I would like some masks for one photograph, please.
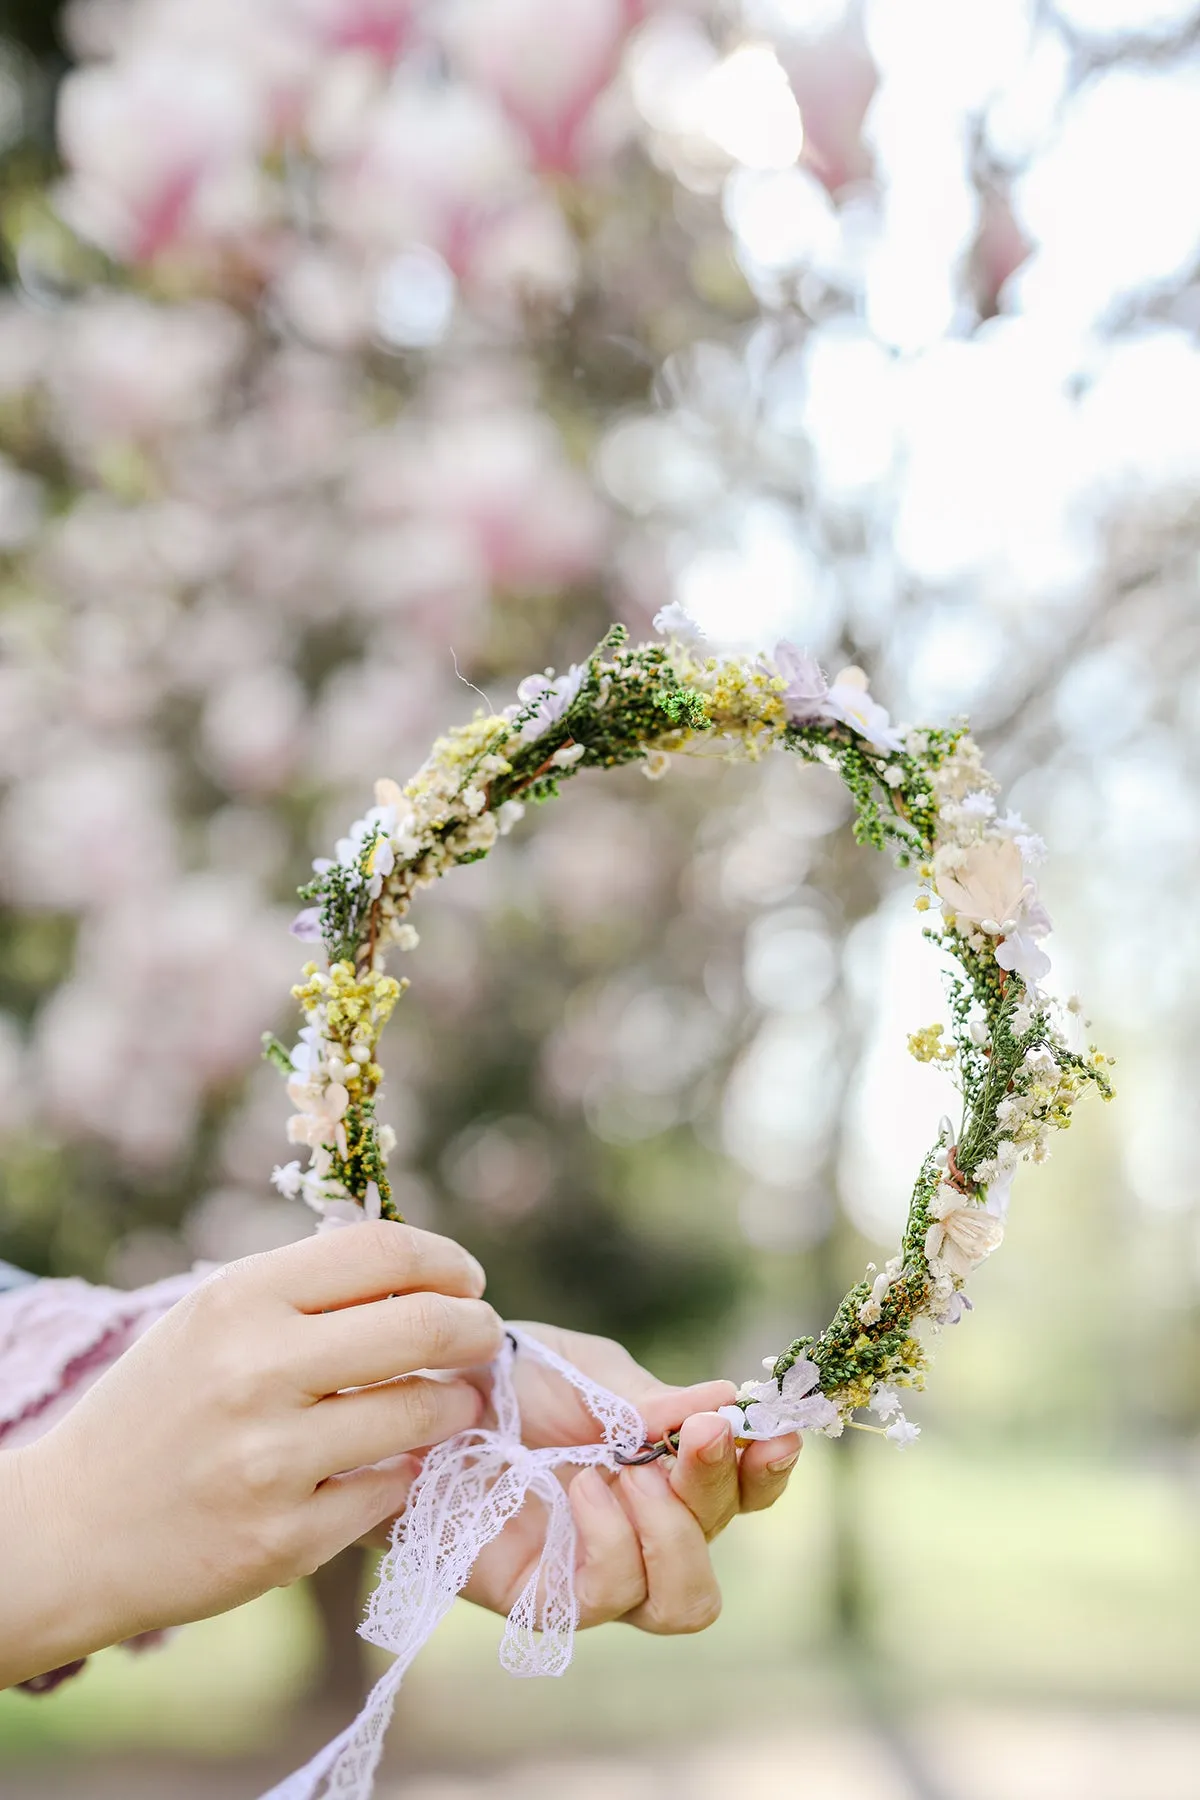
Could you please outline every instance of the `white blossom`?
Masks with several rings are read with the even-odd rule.
[[[888,1439],[902,1449],[911,1446],[920,1435],[920,1427],[901,1417],[894,1423],[888,1427],[885,1434]]]
[[[852,666],[840,671],[829,690],[826,705],[828,715],[852,728],[877,750],[893,752],[903,749],[903,741],[899,732],[892,724],[885,708],[873,699],[868,690],[868,680],[862,669]]]
[[[553,755],[550,760],[552,767],[564,770],[574,767],[586,754],[586,746],[576,743],[560,747]]]
[[[933,1266],[942,1265],[955,1276],[964,1278],[999,1245],[1003,1237],[1003,1223],[944,1181],[939,1186],[929,1206],[930,1219],[924,1246],[926,1258]]]
[[[705,636],[691,616],[679,602],[670,602],[655,615],[653,621],[654,629],[663,636],[672,637],[684,644],[702,642]]]
[[[298,1160],[293,1160],[282,1166],[276,1165],[272,1171],[271,1180],[278,1192],[285,1198],[295,1199],[300,1196],[304,1182],[304,1175]]]

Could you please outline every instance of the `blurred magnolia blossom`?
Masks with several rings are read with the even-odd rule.
[[[0,809],[0,887],[11,901],[27,907],[94,913],[172,875],[175,865],[175,824],[171,816],[162,761],[146,753],[106,746],[105,751],[76,737],[73,744],[55,745],[46,765],[11,787]],[[71,853],[64,850],[64,829],[69,829]]]
[[[59,421],[61,435],[77,450],[96,458],[135,444],[161,447],[173,434],[205,424],[214,413],[247,341],[243,323],[231,309],[210,303],[161,307],[124,294],[99,297],[78,307],[58,353],[47,367],[47,397]]]
[[[143,891],[98,915],[84,930],[77,972],[59,987],[40,1015],[34,1042],[38,1085],[51,1123],[66,1131],[105,1138],[135,1167],[161,1167],[176,1159],[194,1137],[208,1090],[240,1075],[256,1052],[264,1018],[272,1014],[293,962],[281,915],[254,907],[253,897],[235,877],[184,876],[163,891]],[[113,1004],[111,970],[120,970],[120,1005]]]
[[[187,57],[167,51],[149,51],[141,55],[79,70],[64,83],[59,112],[60,142],[72,173],[58,198],[64,218],[116,258],[145,263],[185,242],[213,244],[263,223],[265,185],[254,175],[256,153],[266,147],[266,125],[251,81],[232,59]]]
[[[524,135],[539,170],[574,174],[585,160],[587,127],[595,103],[617,73],[628,36],[648,8],[648,0],[451,0],[440,9],[438,31],[460,70],[484,92],[493,94]]]
[[[474,551],[479,565],[497,586],[548,590],[586,575],[597,565],[604,545],[604,514],[589,484],[565,463],[553,426],[530,408],[506,403],[488,407],[486,389],[480,406],[425,420],[402,421],[387,433],[363,439],[349,480],[348,499],[352,512],[362,519],[419,518],[429,530],[444,526],[448,542]]]

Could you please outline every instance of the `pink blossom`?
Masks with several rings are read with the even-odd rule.
[[[440,9],[439,30],[458,68],[482,90],[494,95],[528,140],[535,164],[545,171],[572,173],[579,169],[588,119],[596,100],[617,74],[627,37],[644,11],[640,0],[451,0]]]
[[[351,479],[351,504],[364,512],[378,509],[447,524],[471,543],[494,585],[546,591],[587,574],[595,565],[603,547],[604,515],[591,486],[566,462],[558,436],[548,419],[511,405],[403,425],[365,447],[370,454]]]
[[[805,40],[781,51],[801,113],[804,130],[804,160],[829,192],[835,193],[851,183],[864,180],[872,173],[872,156],[863,136],[863,123],[879,82],[877,71],[859,29],[854,27],[831,34],[814,42]]]
[[[276,8],[286,26],[301,25],[314,36],[324,49],[334,51],[363,51],[387,64],[395,61],[410,38],[417,9],[416,0],[275,0]]]
[[[235,313],[219,304],[199,302],[165,308],[128,294],[91,299],[75,309],[71,328],[50,365],[47,385],[64,441],[86,457],[135,442],[148,443],[206,421],[220,405],[224,387],[246,345],[245,328]]]
[[[530,191],[530,177],[518,134],[486,96],[463,85],[431,87],[410,76],[401,80],[362,118],[357,144],[330,167],[322,187],[323,211],[335,235],[360,253],[397,251],[416,243],[435,249],[457,276],[468,270],[480,232]]]
[[[970,254],[969,266],[977,304],[983,318],[993,317],[1000,309],[1002,293],[1009,279],[1027,260],[1034,247],[1018,222],[1009,197],[1000,190],[989,188],[983,195],[978,229]]]
[[[70,174],[59,203],[68,222],[116,256],[135,262],[149,262],[196,231],[205,238],[244,228],[256,213],[253,161],[264,142],[264,122],[252,82],[233,60],[157,49],[111,63],[86,67],[69,74],[59,94],[58,137]]]
[[[240,669],[215,689],[206,703],[201,724],[202,757],[219,780],[235,792],[263,794],[277,791],[293,773],[302,749],[307,697],[296,675],[289,668],[269,665]]]

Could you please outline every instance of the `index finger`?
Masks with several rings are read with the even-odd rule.
[[[247,1260],[240,1270],[229,1271],[237,1279],[248,1279],[302,1313],[324,1312],[407,1293],[432,1291],[456,1297],[479,1298],[487,1282],[481,1265],[454,1240],[391,1221],[369,1221],[322,1233]]]
[[[678,1430],[687,1418],[699,1412],[715,1412],[722,1406],[733,1402],[737,1391],[731,1381],[717,1380],[682,1388],[659,1387],[655,1393],[638,1395],[635,1402],[646,1424],[649,1440],[656,1441],[666,1434]]]

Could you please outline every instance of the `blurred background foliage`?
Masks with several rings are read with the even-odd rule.
[[[269,1189],[287,1108],[258,1036],[290,1029],[292,891],[384,773],[404,778],[440,729],[536,668],[581,657],[613,617],[639,633],[676,598],[718,644],[753,649],[790,635],[834,667],[861,659],[894,715],[932,722],[968,710],[994,769],[1053,849],[1047,896],[1061,928],[1055,970],[1085,994],[1099,1040],[1120,1056],[1118,1107],[1088,1112],[1050,1170],[1025,1179],[1005,1254],[980,1277],[977,1314],[944,1344],[919,1460],[816,1450],[788,1510],[726,1550],[732,1615],[702,1648],[655,1646],[644,1676],[696,1722],[748,1683],[771,1716],[794,1713],[797,1676],[839,1645],[874,1694],[923,1680],[943,1690],[1195,1706],[1200,1398],[1200,1236],[1188,1098],[1196,1075],[1200,510],[1200,12],[1164,0],[414,0],[27,0],[0,13],[0,1254],[39,1271],[131,1283],[298,1236],[306,1218]],[[389,1058],[397,1183],[409,1217],[457,1234],[485,1259],[502,1310],[615,1333],[667,1375],[749,1370],[797,1329],[816,1329],[864,1259],[895,1243],[912,1173],[950,1096],[902,1056],[905,1033],[940,1013],[939,981],[890,869],[847,843],[843,797],[822,771],[696,762],[652,789],[635,773],[583,780],[485,865],[431,898]],[[230,1751],[268,1744],[307,1681],[336,1693],[362,1678],[340,1637],[321,1665],[316,1618],[346,1620],[356,1568],[317,1594],[267,1602],[146,1664],[112,1658],[46,1709],[0,1700],[0,1747],[135,1745]],[[586,1646],[576,1699],[514,1697],[486,1672],[487,1626],[467,1618],[418,1680],[404,1739],[433,1762],[567,1735],[608,1741],[644,1667],[622,1633]],[[914,1794],[984,1795],[989,1758],[974,1777],[885,1737]],[[474,1732],[440,1723],[464,1666],[479,1695]]]

